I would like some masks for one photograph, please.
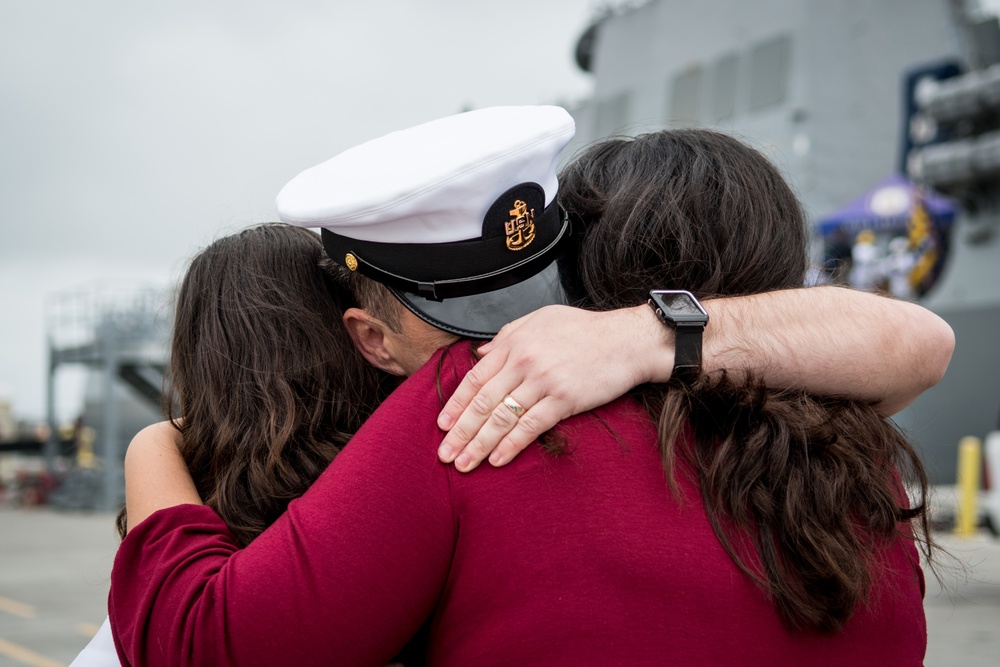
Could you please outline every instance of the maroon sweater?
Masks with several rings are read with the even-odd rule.
[[[423,625],[428,635],[428,661],[438,665],[920,665],[927,640],[922,601],[923,581],[914,547],[903,541],[885,551],[871,599],[838,635],[787,632],[765,595],[728,558],[711,530],[696,487],[683,465],[677,472],[681,503],[669,493],[657,450],[655,430],[639,406],[626,398],[562,423],[558,429],[570,442],[570,453],[553,458],[534,445],[503,469],[481,468],[464,475],[437,461],[437,356],[391,396],[304,496],[247,548],[238,550],[221,519],[211,509],[187,505],[161,510],[135,528],[124,541],[115,561],[109,607],[122,665],[385,665]],[[467,344],[446,353],[440,382],[447,396],[472,364]]]

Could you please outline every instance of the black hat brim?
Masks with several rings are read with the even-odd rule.
[[[465,338],[480,339],[492,339],[504,325],[547,305],[566,304],[568,300],[560,281],[556,262],[553,261],[547,268],[528,279],[508,287],[488,292],[436,301],[424,298],[416,294],[391,288],[392,293],[415,315],[434,327]]]

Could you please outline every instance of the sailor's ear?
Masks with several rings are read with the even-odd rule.
[[[403,368],[392,355],[386,344],[386,338],[391,329],[381,320],[361,309],[352,307],[346,310],[343,315],[343,323],[355,346],[367,362],[373,366],[391,374],[399,376],[406,376]]]

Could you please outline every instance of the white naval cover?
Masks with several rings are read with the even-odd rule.
[[[558,187],[556,172],[558,155],[575,134],[575,124],[568,112],[557,106],[514,106],[488,108],[458,114],[392,133],[350,149],[296,176],[280,192],[275,203],[281,221],[302,227],[322,227],[357,240],[394,243],[442,243],[480,238],[484,216],[497,197],[511,187],[526,182],[538,183],[544,190],[546,206],[554,200]]]

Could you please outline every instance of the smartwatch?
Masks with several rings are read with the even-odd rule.
[[[696,298],[689,291],[673,290],[654,290],[649,293],[649,305],[653,308],[661,322],[675,331],[675,357],[672,377],[686,383],[692,382],[700,375],[702,359],[702,335],[709,318],[708,314]]]

